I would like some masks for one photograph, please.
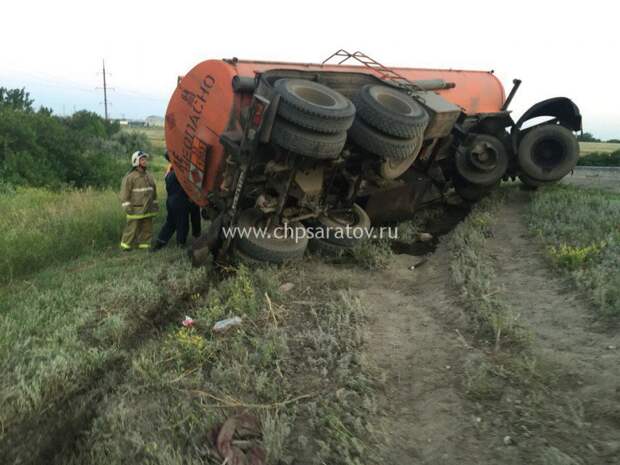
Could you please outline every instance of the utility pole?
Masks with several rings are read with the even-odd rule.
[[[105,60],[103,60],[103,84],[104,100],[104,104],[105,118],[106,122],[109,119],[108,114],[107,90],[106,75],[105,64]]]

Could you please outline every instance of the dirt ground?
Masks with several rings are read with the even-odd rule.
[[[369,309],[370,319],[367,329],[367,356],[385,372],[375,427],[385,446],[377,452],[379,463],[460,464],[536,463],[551,464],[620,464],[620,338],[617,332],[606,332],[592,323],[590,309],[565,281],[557,277],[544,261],[541,248],[528,236],[523,217],[528,193],[517,192],[501,208],[489,244],[490,253],[495,259],[498,283],[503,286],[506,298],[532,333],[534,349],[550,367],[548,375],[558,381],[549,392],[542,391],[537,398],[516,388],[507,388],[492,402],[473,400],[466,393],[466,366],[493,356],[486,347],[477,347],[468,331],[467,318],[450,277],[450,254],[443,239],[434,254],[422,257],[403,254],[395,255],[387,270],[373,272],[351,271],[350,286]]]

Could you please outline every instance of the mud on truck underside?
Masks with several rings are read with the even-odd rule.
[[[354,247],[361,236],[350,232],[410,218],[420,209],[454,192],[467,201],[476,201],[506,180],[519,178],[525,185],[536,187],[556,182],[573,170],[580,150],[573,132],[581,129],[581,116],[575,104],[564,96],[537,103],[515,123],[507,108],[521,82],[517,81],[506,100],[501,86],[486,97],[494,111],[476,111],[476,102],[485,96],[466,91],[455,93],[460,83],[444,80],[446,74],[437,70],[437,78],[411,80],[357,52],[349,55],[365,66],[338,66],[273,64],[249,76],[239,72],[241,62],[223,60],[210,70],[203,62],[180,80],[166,115],[166,140],[171,160],[187,193],[202,206],[212,225],[200,244],[218,256],[232,250],[245,259],[277,262],[301,258],[309,244],[326,250],[340,250]],[[236,227],[246,230],[245,237],[226,237],[223,229]],[[545,115],[546,121],[525,128],[526,122]],[[288,234],[291,229],[311,234]],[[220,76],[221,65],[231,68]],[[262,234],[246,233],[260,229]]]

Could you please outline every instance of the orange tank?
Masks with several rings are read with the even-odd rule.
[[[351,72],[375,75],[373,70],[363,66],[311,64],[253,61],[207,60],[197,65],[181,78],[171,98],[166,112],[165,127],[166,144],[171,161],[186,192],[200,206],[207,205],[207,194],[215,187],[216,177],[221,167],[225,150],[218,140],[221,134],[238,126],[239,115],[242,108],[249,104],[249,95],[234,93],[231,80],[236,76],[253,77],[258,73],[276,69],[285,69],[320,72]],[[499,112],[505,100],[504,87],[491,72],[442,69],[393,68],[397,73],[412,81],[441,79],[456,84],[453,88],[436,90],[442,97],[461,108],[467,114]]]

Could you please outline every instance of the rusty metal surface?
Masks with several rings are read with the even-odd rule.
[[[377,225],[410,219],[414,216],[421,206],[441,199],[441,194],[430,178],[422,174],[411,171],[407,175],[406,183],[388,190],[379,191],[371,194],[366,202],[365,209],[370,218],[372,223]]]

